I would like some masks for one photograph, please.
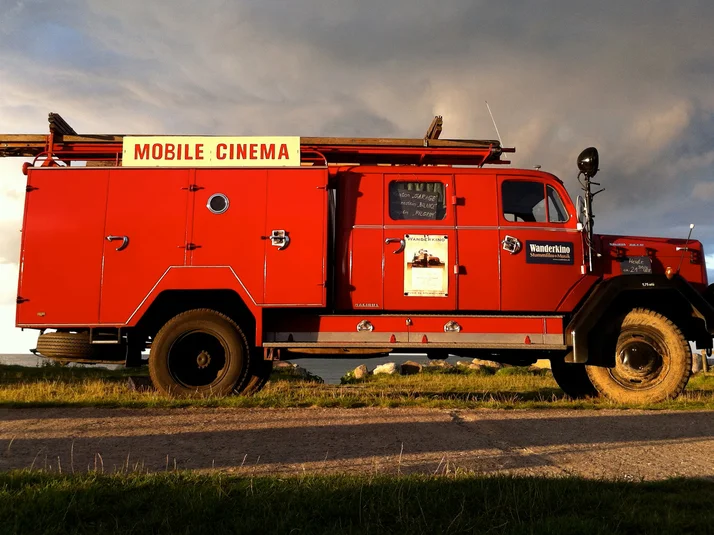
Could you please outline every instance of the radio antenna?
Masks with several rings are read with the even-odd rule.
[[[487,101],[485,101],[487,108],[491,118],[499,140],[499,142],[503,147],[503,144],[500,133],[497,126],[496,122],[492,113],[489,105]]]
[[[685,247],[676,247],[676,250],[681,250],[682,254],[680,260],[676,273],[680,273],[681,266],[686,252],[689,251],[689,247],[688,247],[691,236],[695,226],[694,224],[690,224],[689,233],[685,243]]]

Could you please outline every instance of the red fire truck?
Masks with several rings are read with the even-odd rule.
[[[592,180],[598,168],[597,150],[585,149],[578,160],[584,195],[574,205],[560,179],[541,170],[508,168],[501,156],[512,151],[493,140],[439,140],[440,118],[436,118],[424,139],[79,135],[55,113],[50,115],[50,135],[1,135],[0,155],[35,158],[24,166],[27,182],[17,303],[17,327],[40,330],[37,353],[63,361],[140,363],[142,351],[150,348],[149,365],[153,385],[166,394],[182,396],[255,392],[268,380],[273,361],[289,355],[379,355],[402,352],[481,357],[521,365],[548,357],[558,384],[571,396],[602,395],[621,401],[653,401],[678,396],[688,381],[692,358],[689,342],[710,351],[714,329],[714,290],[708,284],[702,244],[694,240],[593,234]]]

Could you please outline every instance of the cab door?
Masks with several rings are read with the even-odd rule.
[[[452,198],[453,184],[453,175],[443,175],[415,173],[411,174],[384,174],[384,210],[383,247],[384,277],[383,281],[384,309],[401,311],[452,310],[456,309],[456,278],[454,267],[457,263],[454,207],[447,200]]]
[[[577,226],[575,211],[562,184],[541,176],[508,176],[498,176],[500,220],[501,311],[554,312],[561,301],[584,274],[583,237]]]

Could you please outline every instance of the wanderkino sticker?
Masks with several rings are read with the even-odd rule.
[[[300,166],[300,138],[295,136],[285,137],[225,137],[203,136],[124,136],[123,141],[123,150],[122,165],[126,167],[295,167]]]
[[[559,264],[574,265],[574,244],[571,242],[531,241],[526,241],[526,245],[525,249],[526,255],[526,262],[530,264]]]

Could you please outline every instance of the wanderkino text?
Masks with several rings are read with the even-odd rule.
[[[295,137],[266,138],[251,137],[253,138],[239,137],[228,138],[222,137],[197,137],[193,136],[155,137],[124,137],[123,166],[165,166],[170,167],[205,166],[300,166],[300,139]]]
[[[556,245],[538,245],[530,243],[529,246],[531,252],[538,253],[570,254],[572,248],[568,246]]]

